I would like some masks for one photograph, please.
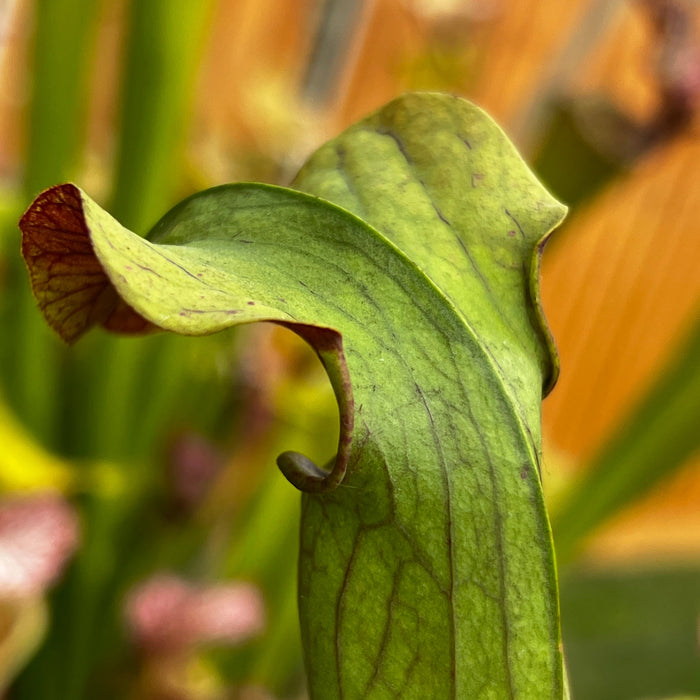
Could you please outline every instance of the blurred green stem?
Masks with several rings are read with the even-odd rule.
[[[34,4],[34,27],[32,70],[33,81],[30,106],[24,190],[28,200],[46,187],[69,178],[80,160],[82,152],[88,81],[92,61],[85,59],[91,55],[96,23],[102,3],[91,0],[37,0]],[[4,363],[8,398],[18,414],[40,440],[54,447],[57,439],[57,398],[60,393],[58,372],[62,349],[41,318],[28,285],[26,271],[18,254],[11,256],[10,282],[16,299],[9,312],[9,327],[13,328],[12,349]]]
[[[121,102],[121,134],[110,212],[131,230],[144,233],[175,200],[177,186],[181,180],[183,153],[188,119],[191,114],[191,100],[203,45],[214,5],[213,0],[200,0],[196,2],[173,2],[169,0],[150,0],[146,2],[132,2],[130,10],[125,79]]]
[[[92,0],[36,0],[35,5],[35,25],[33,67],[33,80],[25,179],[25,191],[31,196],[68,176],[81,159],[85,126],[87,89],[92,65],[91,56],[96,33],[94,28],[103,2]]]
[[[298,537],[300,504],[298,495],[281,476],[270,469],[269,477],[264,480],[249,516],[236,531],[223,573],[223,577],[255,581],[264,591],[268,610],[269,632],[260,643],[251,645],[241,653],[233,656],[231,661],[233,678],[251,680],[277,692],[284,692],[295,671],[301,668],[301,647],[295,586],[290,583],[294,580],[297,563],[296,541]]]
[[[318,21],[308,63],[301,87],[302,98],[314,104],[325,106],[335,97],[347,61],[358,39],[358,35],[361,29],[366,3],[362,0],[326,0],[320,4]]]

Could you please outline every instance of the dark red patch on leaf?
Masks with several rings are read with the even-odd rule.
[[[48,323],[67,342],[72,343],[93,325],[100,324],[110,330],[123,333],[142,333],[152,328],[151,324],[121,300],[96,256],[90,238],[90,232],[84,213],[80,190],[70,183],[49,188],[36,198],[18,223],[22,233],[22,253],[29,270],[33,292]]]

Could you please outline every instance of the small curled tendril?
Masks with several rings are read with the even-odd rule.
[[[350,378],[343,351],[341,334],[331,329],[298,324],[280,323],[301,337],[313,347],[320,359],[327,373],[339,406],[340,430],[337,454],[330,470],[321,468],[306,456],[297,452],[287,451],[278,456],[277,465],[287,480],[299,490],[310,493],[322,493],[335,489],[344,479],[351,451],[354,420],[354,403]]]
[[[299,490],[312,493],[319,493],[331,490],[340,484],[344,476],[345,470],[344,466],[327,472],[303,454],[291,451],[286,451],[278,456],[277,464],[284,477]]]

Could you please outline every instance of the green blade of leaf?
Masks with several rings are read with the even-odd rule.
[[[545,233],[560,223],[567,210],[544,191],[497,125],[477,107],[458,99],[436,94],[413,94],[400,98],[321,147],[309,160],[295,180],[293,185],[345,207],[379,230],[408,255],[447,296],[487,350],[492,363],[491,370],[498,374],[523,431],[539,446],[539,386],[549,392],[558,374],[558,360],[539,302],[538,279],[540,253]]]
[[[393,126],[390,142],[419,141],[411,113],[421,122],[426,152],[436,148],[441,157],[416,175],[406,147],[382,155],[400,205],[391,219],[405,227],[405,237],[383,227],[379,206],[366,215],[373,227],[331,203],[290,190],[246,184],[218,187],[190,198],[167,214],[145,240],[127,231],[72,185],[49,190],[30,210],[37,221],[59,200],[76,201],[90,246],[119,302],[96,310],[81,297],[80,264],[62,279],[54,276],[60,265],[47,263],[41,225],[25,226],[25,251],[40,301],[51,323],[71,339],[97,322],[115,328],[132,321],[182,333],[208,333],[238,323],[269,319],[291,327],[315,347],[327,369],[341,407],[340,449],[329,471],[289,454],[281,460],[289,478],[304,490],[299,583],[300,618],[312,698],[562,697],[564,691],[558,620],[558,602],[550,534],[539,482],[539,403],[543,384],[552,376],[551,358],[532,282],[540,241],[564,213],[536,183],[496,126],[484,114],[462,101],[432,95],[405,98],[386,108],[404,114]],[[477,196],[461,206],[478,214],[460,216],[461,189],[457,187],[435,203],[441,168],[447,189],[454,170],[484,177]],[[431,185],[402,199],[408,176]],[[460,150],[439,148],[455,132],[463,142]],[[501,174],[490,180],[491,167]]]
[[[524,404],[532,403],[528,394],[542,382],[546,394],[555,383],[558,373],[558,359],[539,302],[538,279],[540,255],[532,252],[544,243],[545,235],[562,222],[567,209],[551,197],[524,163],[500,128],[479,108],[462,100],[440,94],[420,93],[405,95],[321,147],[302,169],[293,184],[301,190],[324,198],[348,209],[388,237],[445,293],[487,345],[502,377],[516,396],[522,391]]]

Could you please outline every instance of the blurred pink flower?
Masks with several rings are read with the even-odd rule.
[[[132,590],[126,601],[126,618],[134,639],[148,651],[161,654],[188,650],[198,645],[209,644],[220,644],[235,645],[260,632],[264,625],[265,618],[263,601],[258,589],[249,584],[241,583],[196,587],[172,575],[157,575]]]
[[[186,510],[193,509],[204,497],[215,478],[221,469],[223,458],[213,445],[202,436],[192,432],[187,432],[178,436],[171,446],[168,463],[170,477],[169,481],[175,502]]]
[[[37,496],[16,497],[0,500],[0,598],[26,597],[42,593],[59,578],[66,562],[77,548],[79,541],[79,531],[78,518],[71,506],[58,495],[44,494]]]

